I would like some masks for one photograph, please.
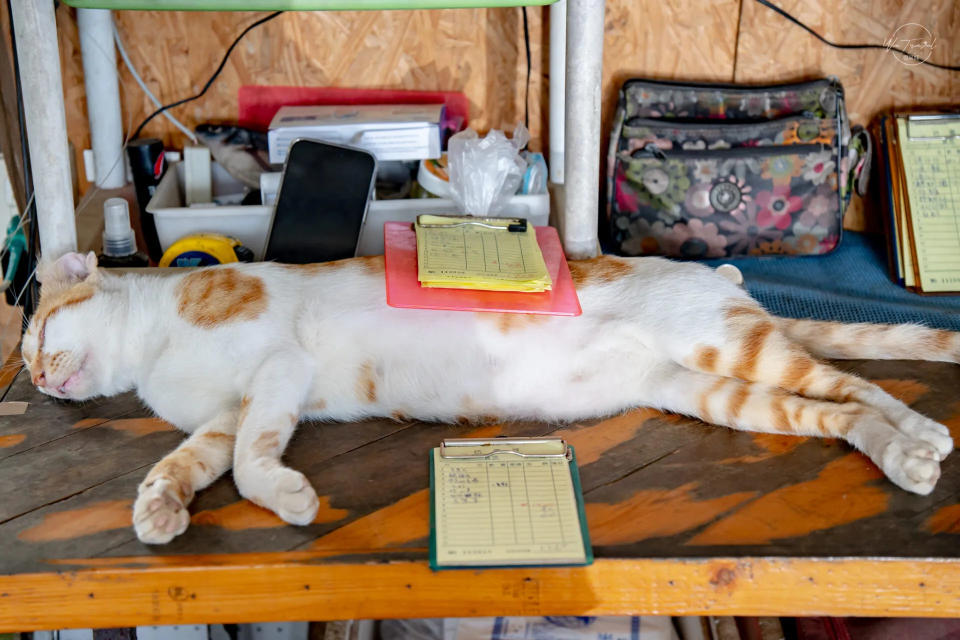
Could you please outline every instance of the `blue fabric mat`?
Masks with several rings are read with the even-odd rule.
[[[795,257],[761,257],[704,261],[713,266],[725,263],[734,264],[742,271],[748,291],[770,312],[780,316],[849,322],[893,323],[919,323],[929,326],[960,331],[960,296],[931,296],[914,294],[893,283],[888,275],[884,237],[853,232],[845,232],[840,246],[833,253],[823,256]]]

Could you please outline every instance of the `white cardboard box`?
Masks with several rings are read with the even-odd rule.
[[[300,137],[362,148],[374,154],[379,161],[396,160],[415,160],[439,157],[441,153],[440,126],[444,110],[443,105],[371,105],[327,106],[287,106],[280,109],[271,122],[268,133],[269,161],[273,164],[283,164],[291,143]]]

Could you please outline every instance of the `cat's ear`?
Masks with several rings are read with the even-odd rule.
[[[65,288],[84,281],[95,281],[99,279],[96,256],[92,251],[86,254],[76,253],[68,253],[53,262],[46,262],[42,260],[37,270],[37,280],[46,288]]]

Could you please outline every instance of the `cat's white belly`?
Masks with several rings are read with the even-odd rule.
[[[623,325],[607,323],[602,334],[591,318],[519,318],[505,326],[501,316],[463,313],[413,312],[400,310],[353,321],[350,326],[329,324],[315,334],[320,348],[312,350],[318,366],[305,415],[335,420],[348,420],[377,415],[451,421],[489,416],[563,420],[616,412],[643,402],[644,376],[658,361]],[[337,335],[342,339],[334,343],[322,340],[321,335]]]

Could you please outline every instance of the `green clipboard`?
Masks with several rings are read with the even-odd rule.
[[[593,559],[574,448],[560,438],[497,438],[493,439],[447,439],[430,453],[430,567],[434,569],[493,567],[580,566],[591,564]]]

